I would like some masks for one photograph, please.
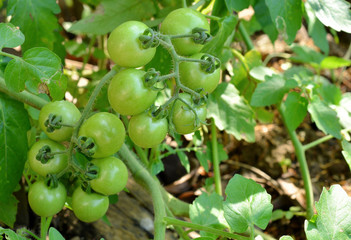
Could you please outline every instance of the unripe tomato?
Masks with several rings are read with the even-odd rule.
[[[168,122],[166,118],[159,119],[152,117],[149,113],[146,112],[133,116],[130,120],[128,129],[129,135],[132,141],[137,145],[144,148],[150,148],[155,146],[159,144],[163,141],[167,134],[168,130]]]
[[[84,122],[79,130],[78,136],[84,136],[93,139],[96,146],[96,150],[92,158],[102,158],[107,157],[114,154],[120,149],[124,142],[125,136],[125,129],[123,124],[121,120],[115,115],[111,113],[104,112],[100,112],[95,114],[89,118]]]
[[[73,192],[72,199],[72,208],[74,213],[78,219],[84,222],[93,222],[99,219],[104,216],[108,209],[109,201],[108,197],[97,193],[88,193],[82,190],[80,186]]]
[[[127,21],[116,28],[112,31],[108,39],[107,44],[107,48],[111,59],[118,65],[124,67],[138,67],[148,64],[154,56],[157,48],[150,48],[144,49],[141,44],[139,38],[144,32],[148,27],[148,26],[141,22],[137,21]]]
[[[60,129],[56,129],[52,132],[48,132],[44,122],[48,119],[49,114],[53,114],[57,116],[62,116],[62,123],[70,125],[75,125],[81,117],[81,114],[77,107],[72,103],[67,101],[61,100],[63,101],[59,101],[51,102],[45,105],[41,110],[39,116],[39,125],[40,127],[50,139],[60,142],[67,140],[69,140],[72,134],[73,128],[71,127],[62,126]]]
[[[196,124],[195,118],[196,119],[194,112],[190,109],[188,107],[185,103],[179,100],[178,100],[174,102],[172,118],[172,121],[174,125],[176,132],[180,134],[188,134],[193,132],[197,130],[201,125],[201,123]],[[205,105],[197,106],[196,107],[192,99],[191,95],[190,95],[186,93],[182,93],[178,95],[191,106],[194,108],[198,116],[200,121],[205,121],[207,112],[206,107]]]
[[[41,180],[34,183],[30,186],[28,194],[28,201],[31,208],[36,214],[42,217],[49,217],[54,215],[60,211],[63,207],[65,203],[67,194],[65,188],[63,184],[59,182],[57,188],[51,188],[46,185],[44,181]]]
[[[36,159],[36,155],[38,154],[40,149],[46,145],[50,147],[52,153],[65,151],[66,149],[64,146],[59,143],[53,141],[49,139],[44,139],[37,141],[30,149],[27,156],[31,169],[37,173],[38,174],[45,177],[48,174],[53,174],[58,173],[65,169],[68,163],[68,158],[66,154],[55,154],[52,159],[49,159],[47,163],[42,163],[38,160]]]
[[[192,34],[192,30],[195,28],[201,28],[205,29],[209,31],[210,27],[208,22],[206,18],[200,13],[192,9],[188,8],[180,8],[175,10],[168,14],[162,23],[160,29],[161,33],[168,35],[175,35]],[[195,43],[192,38],[177,38],[171,40],[178,54],[182,55],[187,56],[200,52],[203,46],[203,45]]]
[[[123,162],[119,159],[115,157],[111,156],[111,157],[102,158],[98,159],[94,159],[90,162],[99,168],[98,177],[90,181],[91,187],[93,190],[104,195],[109,195],[116,194],[123,190],[127,184],[128,176],[128,172],[127,168]]]
[[[220,79],[220,68],[216,69],[213,73],[208,73],[204,71],[206,70],[201,69],[201,63],[197,62],[181,62],[179,68],[180,75],[180,79],[181,83],[193,90],[202,89],[204,90],[200,94],[208,94],[214,91],[218,84]],[[200,59],[205,54],[201,53],[197,53],[189,57],[195,59]]]
[[[157,95],[157,91],[155,91],[150,88],[146,87],[144,77],[145,72],[141,70],[135,69],[127,69],[123,70],[114,76],[109,85],[108,90],[108,96],[109,102],[113,109],[117,112],[123,115],[133,115],[138,114],[144,111],[148,108],[155,102]]]

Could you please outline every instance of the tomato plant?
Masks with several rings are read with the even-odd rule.
[[[209,31],[210,27],[208,22],[204,16],[200,13],[192,9],[188,8],[181,8],[175,10],[168,14],[164,20],[161,25],[160,31],[165,34],[172,35],[192,34],[193,29],[197,28],[201,28]],[[201,51],[203,45],[197,44],[190,38],[180,38],[178,39],[172,39],[172,42],[177,52],[181,55],[187,56],[192,55]]]
[[[48,174],[52,174],[59,173],[67,167],[68,161],[68,156],[63,152],[67,149],[62,145],[49,139],[42,139],[33,144],[33,145],[28,152],[28,161],[31,168],[34,171],[38,174],[45,177]],[[47,159],[44,159],[44,162],[40,161],[37,157],[41,149],[47,145],[48,149],[47,155],[48,153]],[[61,152],[61,154],[57,154],[53,155],[52,154],[57,152]]]
[[[168,122],[166,118],[160,118],[160,119],[153,117],[149,113],[146,112],[133,116],[130,120],[128,128],[128,132],[131,139],[135,144],[141,147],[146,148],[150,148],[156,146],[162,142],[166,136],[168,131]]]
[[[137,114],[142,112],[151,106],[154,102],[158,93],[152,89],[147,87],[144,78],[145,72],[141,70],[135,69],[127,69],[123,70],[114,76],[109,85],[108,90],[108,96],[109,102],[114,110],[119,113],[123,115],[132,115]]]
[[[147,64],[154,57],[156,50],[155,48],[144,49],[141,45],[139,40],[139,36],[143,34],[148,27],[148,26],[141,22],[135,21],[128,21],[123,23],[113,30],[110,35],[107,42],[107,48],[111,59],[118,65],[125,67],[139,67]]]
[[[202,89],[201,94],[208,94],[214,91],[218,84],[220,79],[220,69],[217,69],[211,73],[206,72],[201,66],[201,63],[197,62],[182,62],[180,65],[180,81],[187,87],[191,89],[196,90]],[[198,53],[191,56],[190,58],[195,59],[200,59],[205,55],[201,53]]]
[[[173,107],[174,109],[172,117],[172,121],[174,125],[176,132],[180,134],[188,134],[193,132],[197,130],[201,126],[201,122],[205,122],[207,112],[205,105],[196,106],[193,101],[191,95],[184,93],[180,94],[181,99],[175,102]],[[196,116],[193,110],[189,108],[189,105],[193,107],[196,113]],[[197,119],[196,117],[197,114]]]
[[[107,157],[117,152],[121,147],[124,141],[125,137],[125,129],[123,124],[119,118],[115,115],[110,113],[105,112],[101,112],[95,114],[86,120],[81,127],[78,135],[93,139],[96,148],[95,153],[91,156],[95,158],[100,158]]]
[[[94,159],[90,162],[99,168],[97,176],[98,177],[90,181],[91,186],[93,190],[101,194],[106,195],[111,195],[116,194],[123,190],[127,184],[128,176],[128,171],[124,163],[119,159],[113,156],[109,157],[96,159]]]
[[[73,103],[66,101],[54,101],[56,102],[51,102],[47,104],[41,109],[39,117],[39,125],[40,127],[50,139],[60,142],[67,140],[69,140],[72,134],[73,128],[81,116],[81,113]],[[50,114],[53,115],[52,121],[56,122],[59,129],[52,127],[53,129],[48,131],[48,127],[47,126]],[[61,124],[65,124],[62,127]]]
[[[82,190],[79,186],[74,192],[72,196],[72,208],[74,213],[78,219],[84,222],[92,222],[97,220],[104,216],[108,209],[109,201],[108,197],[100,194],[94,193],[88,193]]]
[[[40,180],[32,184],[29,189],[28,196],[28,201],[31,208],[36,214],[42,217],[50,217],[58,213],[63,207],[65,203],[67,194],[66,193],[66,189],[62,183],[58,183],[57,187],[49,187],[44,181]]]
[[[335,0],[330,3],[324,0],[193,1],[158,0],[132,1],[109,0],[43,1],[0,1],[0,56],[0,236],[6,238],[63,239],[54,227],[49,229],[51,219],[61,229],[70,224],[60,220],[66,214],[58,214],[67,198],[67,211],[73,210],[77,218],[85,222],[102,221],[116,223],[115,218],[123,216],[122,223],[145,214],[105,214],[110,204],[121,204],[128,197],[138,199],[130,202],[128,209],[141,209],[133,203],[149,204],[149,199],[141,199],[132,181],[127,187],[128,173],[151,195],[155,225],[150,228],[142,218],[143,236],[132,229],[129,234],[141,239],[165,240],[168,226],[179,239],[191,239],[190,232],[199,234],[198,239],[270,239],[269,233],[280,239],[329,239],[331,231],[334,239],[349,239],[351,232],[350,203],[348,181],[351,165],[350,54],[349,39],[337,31],[350,32],[351,17],[347,0]],[[17,230],[16,220],[27,207],[21,197],[27,194],[30,207],[40,218],[40,237],[28,230],[32,225]],[[86,232],[108,237],[100,222],[91,224],[91,231],[77,231],[79,222],[73,220],[71,230],[80,237],[90,239]],[[280,203],[284,195],[284,209],[273,209],[272,202]],[[324,171],[309,171],[309,165],[317,169],[322,162]],[[313,200],[319,188],[321,195],[318,203]],[[298,190],[293,194],[284,186],[293,186]],[[38,216],[25,214],[36,224]],[[192,199],[192,204],[182,202],[184,198]],[[112,224],[117,228],[125,228],[124,224]],[[329,187],[322,190],[315,183]],[[259,184],[248,178],[261,179]],[[336,158],[338,171],[333,171]],[[328,140],[332,143],[318,146]],[[313,147],[318,150],[306,153]],[[328,186],[336,182],[341,185]]]

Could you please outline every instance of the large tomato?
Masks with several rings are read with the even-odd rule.
[[[53,141],[49,139],[43,139],[38,141],[32,146],[28,152],[27,158],[31,169],[40,175],[45,177],[48,174],[53,174],[58,173],[65,169],[68,163],[68,158],[66,154],[55,154],[52,159],[49,159],[46,163],[42,163],[42,162],[36,159],[37,154],[38,154],[40,149],[45,146],[48,145],[52,153],[65,151],[66,149],[64,146],[59,143]]]
[[[201,69],[201,63],[197,62],[181,62],[179,69],[180,75],[180,79],[181,83],[193,90],[203,89],[202,94],[208,94],[214,91],[218,84],[220,79],[220,68],[216,69],[213,73],[207,73],[205,70]],[[198,53],[191,56],[190,58],[195,59],[200,59],[205,54],[201,53]]]
[[[81,116],[80,112],[74,104],[70,102],[62,100],[63,101],[59,101],[51,102],[45,105],[41,110],[39,116],[39,125],[40,127],[50,139],[60,142],[62,141],[69,140],[72,134],[73,128],[64,126],[59,129],[56,129],[52,132],[48,132],[45,123],[51,113],[62,118],[62,124],[74,125],[77,123]]]
[[[34,183],[30,186],[28,194],[28,201],[31,208],[36,214],[42,217],[49,217],[54,215],[60,211],[63,207],[65,203],[67,194],[65,188],[63,184],[59,182],[57,188],[51,188],[47,186],[45,182],[41,180]]]
[[[114,76],[109,85],[108,90],[108,97],[110,104],[115,111],[123,115],[134,115],[142,112],[151,106],[155,101],[157,95],[157,91],[155,91],[150,88],[146,87],[144,77],[145,72],[141,70],[135,69],[127,69],[123,70]]]
[[[149,113],[146,112],[133,116],[130,120],[128,129],[129,135],[132,141],[137,145],[144,148],[150,148],[155,146],[159,144],[163,141],[167,134],[168,130],[168,122],[166,118],[156,119],[158,118],[152,117]]]
[[[144,32],[148,27],[148,26],[141,22],[135,21],[127,21],[116,28],[112,31],[108,39],[107,44],[107,48],[111,59],[118,65],[124,67],[138,67],[148,64],[154,56],[157,48],[150,48],[144,49],[141,44],[139,38]]]
[[[91,186],[93,190],[97,192],[105,195],[109,195],[116,194],[123,190],[127,184],[128,176],[128,172],[127,168],[123,162],[119,159],[115,157],[111,156],[111,157],[102,158],[98,159],[94,159],[90,162],[99,168],[98,173],[98,177],[90,181]]]
[[[174,125],[176,132],[180,134],[187,134],[191,133],[195,131],[201,126],[200,122],[196,123],[196,118],[194,112],[183,102],[179,100],[175,100],[173,108],[172,121]],[[204,122],[206,118],[207,111],[205,105],[196,106],[193,101],[191,95],[190,95],[186,93],[183,93],[179,94],[180,99],[181,98],[188,104],[194,108],[198,116],[199,120],[203,121]]]
[[[124,142],[125,136],[125,129],[123,124],[121,120],[115,115],[111,113],[104,112],[100,112],[95,114],[89,118],[84,122],[79,130],[79,136],[84,136],[93,139],[96,147],[96,151],[92,157],[96,158],[100,158],[107,157],[114,154],[120,149]]]
[[[160,29],[161,33],[169,35],[175,35],[192,34],[192,30],[195,28],[200,28],[205,29],[209,31],[210,27],[208,22],[206,18],[200,13],[192,9],[188,8],[180,8],[175,10],[168,14],[162,23]],[[186,56],[192,55],[201,51],[203,45],[195,43],[192,38],[177,38],[171,40],[178,54]]]
[[[96,193],[88,193],[82,190],[80,186],[73,192],[72,199],[72,208],[74,213],[78,219],[84,222],[92,222],[97,220],[104,216],[108,209],[109,203],[108,196],[103,195]]]

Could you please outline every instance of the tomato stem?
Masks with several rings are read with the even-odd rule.
[[[219,166],[220,162],[219,163],[218,152],[217,133],[217,129],[216,127],[214,118],[212,118],[211,121],[211,140],[212,150],[213,170],[214,174],[215,190],[218,195],[222,196],[222,192],[221,177]]]
[[[184,221],[169,217],[165,217],[163,220],[165,221],[167,225],[171,225],[180,226],[193,229],[193,230],[206,231],[206,232],[225,237],[233,239],[242,240],[246,240],[250,239],[249,237],[231,233],[214,228],[205,226],[198,224],[193,223]]]

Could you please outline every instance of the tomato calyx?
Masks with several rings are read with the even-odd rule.
[[[209,30],[202,28],[197,27],[192,30],[193,37],[192,37],[194,42],[197,44],[201,44],[203,45],[212,40],[212,36],[208,33],[206,32]]]
[[[212,73],[217,69],[219,68],[221,64],[219,59],[209,54],[204,54],[201,58],[202,62],[201,63],[201,69],[207,73]]]
[[[47,163],[50,159],[53,159],[55,155],[60,154],[65,154],[66,152],[67,151],[52,152],[52,151],[49,145],[44,145],[38,152],[35,158],[43,164]]]
[[[59,182],[57,176],[54,174],[48,174],[44,181],[44,182],[49,189],[53,189],[58,187]]]
[[[78,136],[77,147],[77,148],[80,152],[89,157],[91,157],[95,154],[96,150],[96,145],[93,139],[89,137],[89,138],[85,136],[80,136],[79,138]]]
[[[85,175],[85,177],[88,181],[91,180],[98,178],[99,170],[100,170],[99,167],[91,163],[90,162],[87,166],[87,168],[84,175]]]
[[[44,126],[47,128],[47,132],[49,132],[49,133],[53,132],[57,129],[60,129],[62,126],[62,116],[60,116],[53,114],[49,114],[48,119],[44,122]]]
[[[151,29],[152,28],[147,28],[144,32],[139,38],[140,41],[143,48],[145,49],[158,47],[160,43],[159,40],[158,32]]]

